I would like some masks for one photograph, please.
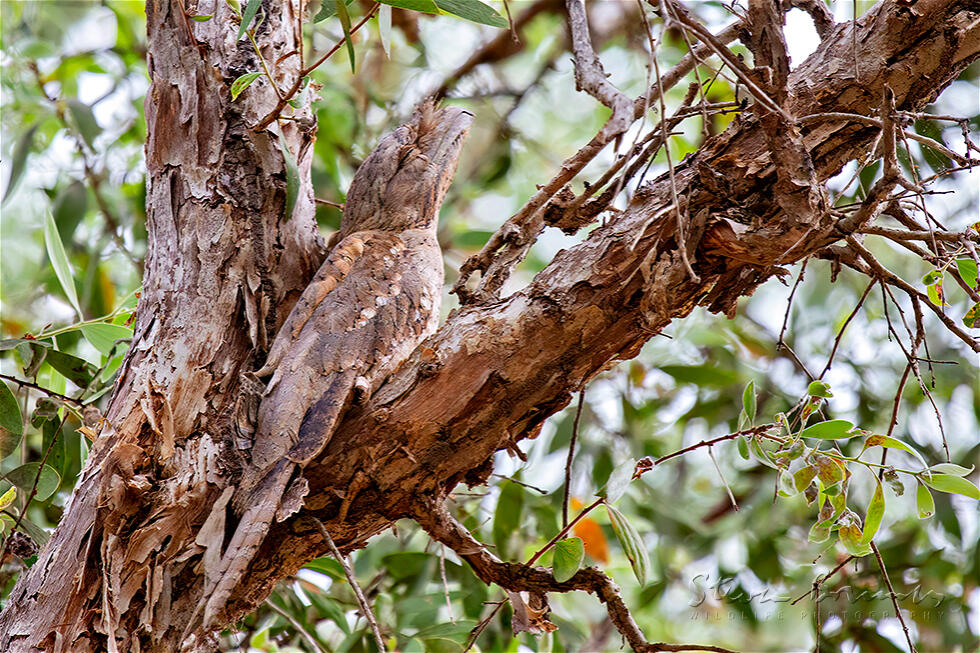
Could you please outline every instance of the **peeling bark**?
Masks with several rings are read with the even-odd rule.
[[[284,164],[277,137],[250,129],[277,101],[271,87],[259,81],[234,104],[227,90],[232,80],[259,65],[248,42],[233,42],[237,27],[224,3],[215,3],[215,19],[188,25],[171,1],[150,0],[147,6],[152,85],[147,100],[148,227],[150,248],[133,343],[106,414],[108,425],[98,439],[62,521],[36,563],[19,581],[0,619],[0,649],[72,651],[213,650],[217,633],[188,627],[205,585],[202,570],[223,548],[235,518],[210,508],[229,499],[243,472],[235,446],[242,372],[257,368],[276,331],[324,256],[314,228],[309,172],[311,134],[300,133],[292,120],[282,128],[304,179],[294,214],[286,220]],[[645,186],[628,209],[573,248],[561,252],[530,286],[500,302],[458,309],[365,404],[348,412],[324,452],[305,468],[310,490],[303,511],[274,527],[246,577],[219,617],[227,624],[256,607],[279,580],[328,548],[306,515],[319,517],[343,552],[362,546],[398,518],[412,515],[421,496],[437,501],[461,481],[473,484],[487,479],[493,452],[536,434],[547,417],[564,407],[587,380],[616,361],[633,357],[650,337],[698,306],[732,314],[739,300],[788,264],[841,239],[828,214],[784,212],[785,183],[776,172],[763,116],[746,115],[675,168],[680,209],[692,218],[686,230],[688,256],[701,280],[693,283],[678,253],[670,184],[662,177]],[[918,110],[980,55],[980,3],[975,0],[898,0],[880,3],[856,23],[834,26],[817,52],[790,74],[785,109],[795,117],[835,111],[867,114],[880,105],[885,84],[892,89],[898,110]],[[798,134],[820,182],[836,174],[846,162],[864,154],[880,130],[865,123],[808,122]],[[268,3],[258,37],[270,61],[291,50],[298,36],[294,2]],[[294,56],[277,68],[287,86],[295,72]],[[858,70],[853,69],[851,29],[862,49]],[[189,41],[192,30],[202,49]]]

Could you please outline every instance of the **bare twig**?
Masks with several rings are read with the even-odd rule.
[[[315,62],[309,66],[300,70],[293,85],[279,100],[276,105],[252,130],[258,132],[264,130],[279,117],[279,115],[300,89],[303,79],[342,47],[346,43],[347,34],[332,47]],[[380,7],[382,3],[376,2],[364,17],[349,30],[350,36],[356,32],[373,17]]]
[[[291,625],[310,645],[316,653],[327,653],[319,644],[312,634],[290,614],[279,606],[275,604],[272,600],[267,598],[264,602],[266,606],[270,608],[280,616],[288,621]]]
[[[853,236],[847,236],[846,240],[849,246],[854,249],[875,273],[885,282],[901,289],[909,295],[922,301],[935,314],[948,330],[969,346],[974,351],[980,353],[980,343],[965,332],[948,316],[938,307],[933,304],[923,293],[887,269]]]
[[[897,598],[878,548],[872,540],[870,544],[880,569],[883,578],[889,591],[890,597],[894,607],[896,615],[903,629],[909,648],[910,653],[917,653],[916,649],[912,641],[910,633],[901,611]]]
[[[572,465],[578,433],[579,424],[583,405],[585,388],[580,391],[574,419],[572,433],[565,468],[565,472],[562,507],[562,523],[563,527],[568,525],[568,509],[570,494],[571,475]]]
[[[47,395],[78,406],[84,405],[81,400],[50,390],[30,381],[26,381],[4,374],[0,374],[0,378],[17,384],[23,387],[27,387],[43,393]]]
[[[358,583],[348,560],[339,550],[322,522],[313,515],[308,515],[314,524],[327,545],[331,553],[342,566],[346,577],[354,593],[362,614],[368,623],[376,641],[379,651],[383,652],[387,650],[375,616],[371,607]]]
[[[634,121],[631,100],[610,82],[598,56],[592,46],[584,0],[565,0],[568,13],[577,90],[583,90],[612,110],[612,115],[603,126],[600,136],[607,140],[626,131]]]

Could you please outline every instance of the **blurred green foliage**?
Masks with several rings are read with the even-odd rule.
[[[873,554],[850,561],[820,587],[819,611],[812,597],[791,603],[848,556],[835,538],[813,543],[808,533],[819,510],[806,499],[733,439],[674,458],[626,486],[615,471],[745,427],[799,409],[835,346],[835,338],[864,293],[868,280],[845,271],[831,284],[829,264],[814,261],[792,273],[803,278],[786,307],[791,288],[774,282],[744,301],[734,321],[699,311],[651,340],[637,358],[603,374],[586,389],[572,470],[572,515],[615,484],[616,508],[636,534],[625,538],[603,510],[592,511],[573,531],[584,542],[585,564],[597,564],[618,582],[636,619],[650,641],[695,641],[751,651],[810,650],[819,631],[822,650],[903,651],[906,645]],[[1,4],[3,201],[0,372],[25,382],[0,385],[0,525],[8,536],[15,523],[37,543],[58,522],[98,423],[85,424],[85,405],[102,406],[125,349],[147,241],[144,224],[143,105],[147,84],[142,3],[124,2],[5,2]],[[560,14],[544,11],[523,30],[521,50],[450,85],[450,102],[464,104],[478,116],[443,211],[440,232],[450,285],[460,264],[600,127],[608,112],[575,90]],[[341,54],[315,72],[318,135],[312,177],[319,198],[341,203],[353,172],[380,135],[452,73],[493,29],[454,19],[395,10],[388,58],[375,20],[354,39],[357,73]],[[977,504],[960,494],[933,491],[935,517],[920,521],[922,485],[901,475],[880,493],[886,507],[875,541],[921,651],[977,650]],[[462,651],[472,630],[506,594],[484,584],[456,557],[406,521],[351,558],[392,646],[401,651]],[[451,507],[464,524],[505,560],[526,561],[561,529],[564,467],[573,433],[575,403],[547,423],[538,439],[522,443],[526,462],[500,454],[492,486],[455,492]],[[905,382],[892,434],[933,464],[948,461],[968,468],[977,460],[980,402],[975,358],[927,314],[929,361],[920,361],[923,383]],[[229,650],[311,650],[309,640],[334,653],[373,650],[373,641],[338,562],[325,558],[312,562],[224,640]],[[897,340],[908,339],[901,312],[875,286],[850,322],[825,376],[833,395],[821,402],[813,421],[843,419],[873,433],[887,433],[906,362]],[[594,596],[550,595],[555,633],[513,636],[508,604],[475,643],[481,651],[618,649],[619,639]],[[647,39],[630,3],[595,2],[596,42],[615,84],[634,95],[646,86]],[[925,204],[949,229],[962,229],[977,218],[977,196],[962,177],[950,174],[937,181]],[[922,289],[938,283],[930,265],[869,237],[868,243],[888,266]],[[548,230],[519,269],[511,289],[526,283],[559,250],[583,239]],[[716,115],[704,126],[696,115],[670,141],[674,162],[726,127],[732,115]],[[837,206],[859,201],[879,171],[874,163],[846,171],[833,185]],[[308,51],[325,51],[348,30],[323,2],[324,15],[307,27]],[[875,474],[854,468],[846,505],[862,518],[877,502]],[[901,158],[908,174],[943,174],[952,164],[943,156],[914,147]],[[959,127],[919,119],[914,130],[954,147]],[[684,39],[669,31],[657,51],[662,70],[686,53]],[[941,114],[968,111],[971,127],[980,128],[980,108],[940,98],[932,109]],[[947,312],[959,321],[971,307],[966,294],[947,283]],[[976,64],[950,89],[952,98],[978,97]],[[0,569],[3,596],[10,591],[21,564],[8,555]],[[922,470],[913,454],[889,448],[887,465]],[[703,2],[696,7],[711,25],[726,20],[722,2]],[[709,102],[731,101],[735,90],[719,77],[706,95]],[[316,217],[325,231],[339,226],[339,211],[322,203]],[[587,167],[580,179],[593,180],[614,160],[608,152]],[[857,456],[864,438],[840,440],[841,455]],[[565,544],[556,565],[566,573],[578,550]],[[667,94],[668,111],[680,103],[686,81]],[[647,180],[666,170],[663,151],[653,161]],[[356,21],[369,5],[353,2],[348,10]],[[626,553],[639,542],[648,560]],[[465,3],[435,3],[452,14]],[[513,14],[530,4],[511,2]],[[538,564],[553,565],[550,550]],[[642,562],[645,584],[634,573]]]

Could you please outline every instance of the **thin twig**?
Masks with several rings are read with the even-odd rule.
[[[281,112],[300,89],[303,79],[342,47],[346,43],[347,35],[345,35],[329,50],[314,63],[300,70],[294,83],[288,92],[282,96],[275,106],[252,130],[258,132],[262,131],[278,118]],[[376,2],[364,17],[348,31],[351,36],[372,18],[381,6],[381,2]]]
[[[267,598],[263,603],[290,623],[295,630],[299,632],[304,639],[306,639],[316,653],[327,653],[319,644],[311,633],[291,615],[285,610],[274,603],[271,599]]]
[[[890,597],[894,607],[896,615],[903,629],[909,648],[910,653],[917,653],[916,649],[912,641],[910,633],[901,611],[898,600],[890,580],[882,558],[878,549],[874,541],[870,541],[870,545],[878,563],[883,578],[889,591]]]
[[[0,374],[0,378],[17,384],[21,386],[30,388],[69,403],[79,406],[83,405],[82,401],[45,388],[35,383],[18,379],[15,377],[4,374]]]
[[[375,616],[358,583],[348,560],[338,549],[330,535],[321,521],[313,515],[308,515],[318,530],[332,554],[342,566],[346,577],[354,593],[362,613],[368,623],[376,641],[379,651],[383,652],[387,650]]]
[[[585,390],[583,387],[579,392],[579,397],[573,424],[572,434],[565,466],[565,471],[562,508],[562,526],[568,526],[568,507],[570,495],[570,489],[572,465],[578,433],[579,423],[583,406],[584,394]]]
[[[455,624],[456,622],[452,606],[445,565],[445,545],[440,542],[440,573],[444,591],[444,596],[447,608],[449,618],[451,623]]]

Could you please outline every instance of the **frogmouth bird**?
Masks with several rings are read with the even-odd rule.
[[[281,521],[300,508],[308,487],[301,470],[326,447],[341,417],[358,395],[369,395],[437,326],[443,279],[443,263],[436,235],[439,209],[456,168],[462,142],[473,116],[463,109],[422,104],[409,122],[386,135],[357,171],[349,190],[341,225],[328,256],[288,316],[273,343],[264,366],[254,374],[270,378],[261,399],[249,463],[232,502],[241,517],[216,569],[207,575],[203,620],[210,626],[246,572],[275,518]]]

